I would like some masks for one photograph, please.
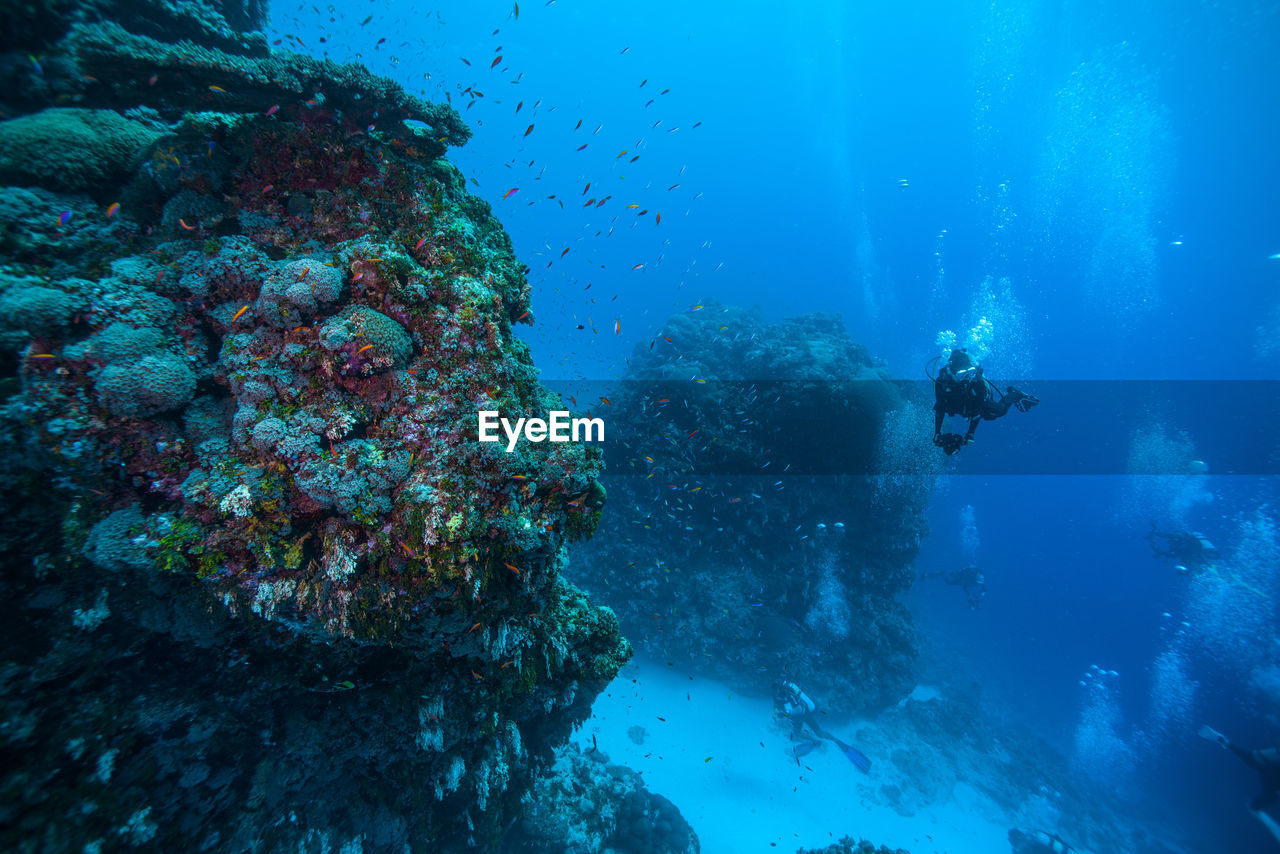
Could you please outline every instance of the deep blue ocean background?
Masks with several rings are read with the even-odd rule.
[[[1081,404],[1057,413],[1049,394],[1032,416],[982,426],[979,449],[997,459],[1006,443],[1024,454],[1108,441],[1119,458],[1138,459],[1132,422],[1149,436],[1176,436],[1156,465],[1087,476],[998,475],[974,452],[938,485],[919,570],[952,569],[964,558],[962,510],[971,506],[989,590],[985,609],[971,612],[956,589],[922,584],[910,596],[926,646],[925,668],[978,682],[992,703],[1072,756],[1092,706],[1080,681],[1091,664],[1120,674],[1107,685],[1117,738],[1134,752],[1132,768],[1091,766],[1229,851],[1267,850],[1268,838],[1244,809],[1257,778],[1193,734],[1207,720],[1243,744],[1280,743],[1277,686],[1265,684],[1278,659],[1274,605],[1264,591],[1208,595],[1152,557],[1143,537],[1152,521],[1201,530],[1257,580],[1276,580],[1265,520],[1275,517],[1275,393],[1270,383],[1230,386],[1232,380],[1276,380],[1280,341],[1280,193],[1280,5],[1206,2],[694,3],[663,0],[632,4],[534,0],[523,4],[476,2],[275,5],[273,38],[294,49],[364,63],[435,100],[449,96],[476,134],[453,158],[500,218],[530,270],[537,324],[525,333],[546,379],[616,379],[669,315],[709,301],[759,307],[770,320],[814,311],[839,312],[852,335],[901,378],[921,379],[945,329],[987,352],[988,374],[1035,391],[1037,381],[1159,380],[1194,413],[1177,421],[1148,393],[1133,395],[1128,413]],[[1156,662],[1174,649],[1192,697],[1163,732],[1152,731],[1152,709],[1173,702]],[[1196,412],[1180,379],[1221,382],[1228,403]],[[1249,408],[1247,445],[1230,417],[1233,401]],[[1189,474],[1186,456],[1206,462],[1209,476]]]

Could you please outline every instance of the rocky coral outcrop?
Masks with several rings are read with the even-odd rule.
[[[609,535],[585,546],[574,573],[582,585],[616,609],[630,638],[654,655],[767,694],[781,677],[795,680],[823,706],[844,712],[879,710],[909,692],[916,641],[907,609],[896,597],[912,584],[911,563],[925,529],[921,512],[933,483],[927,407],[910,383],[896,383],[846,333],[837,316],[816,314],[769,325],[751,311],[710,304],[670,319],[655,336],[653,348],[638,348],[622,387],[611,390],[610,511],[603,523]]]
[[[592,535],[603,499],[601,454],[574,445],[543,445],[515,454],[496,453],[475,436],[478,407],[532,415],[553,403],[511,325],[530,314],[528,281],[501,226],[440,153],[469,134],[451,107],[425,104],[361,69],[269,52],[261,35],[236,32],[262,16],[258,2],[105,0],[48,4],[13,21],[43,47],[38,61],[0,64],[7,88],[0,142],[56,118],[81,122],[87,141],[48,152],[48,170],[0,173],[30,186],[0,188],[0,339],[3,388],[0,494],[23,507],[0,523],[7,564],[1,588],[22,617],[5,623],[0,711],[5,716],[0,844],[7,850],[495,850],[545,758],[589,712],[591,702],[631,653],[615,618],[563,579],[570,542]],[[118,139],[121,127],[147,131],[104,163],[67,167],[93,138]]]
[[[34,114],[0,123],[0,183],[21,186],[41,186],[61,191],[80,192],[119,182],[131,173],[142,153],[160,135],[153,127],[127,118],[112,110],[69,108],[49,108]]]
[[[607,851],[617,854],[696,854],[701,850],[696,835],[671,801],[647,790],[639,774],[626,767],[609,763],[608,756],[598,750],[584,752],[574,744],[557,749],[547,774],[540,778],[526,799],[522,814],[505,839],[505,850],[512,852],[541,852],[545,854],[590,854]]]
[[[886,846],[878,846],[867,840],[855,840],[851,837],[844,837],[837,842],[820,849],[798,849],[797,854],[911,854],[907,849],[891,849]]]

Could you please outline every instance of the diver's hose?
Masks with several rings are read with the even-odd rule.
[[[936,374],[931,374],[931,370],[942,357],[941,355],[937,355],[927,362],[924,368],[926,376],[931,382],[936,382]]]

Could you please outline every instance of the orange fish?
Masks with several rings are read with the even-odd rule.
[[[516,574],[520,574],[520,569],[509,563],[504,563],[504,566]]]
[[[118,211],[120,207],[120,203],[111,203],[106,210],[106,214],[107,218],[112,218]]]
[[[195,230],[196,226],[190,225],[186,223],[184,219],[180,218],[179,223],[182,228],[186,230]]]
[[[233,323],[246,313],[249,308],[249,304],[246,304],[234,314],[231,320]]]
[[[374,345],[370,344],[366,344],[356,351],[356,356],[372,348]]]
[[[526,130],[523,136],[526,137],[533,131],[535,125],[530,124]]]

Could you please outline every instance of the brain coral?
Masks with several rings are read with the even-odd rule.
[[[75,313],[83,310],[85,303],[83,296],[75,290],[65,290],[39,285],[17,284],[0,294],[0,328],[7,330],[19,330],[38,335],[55,332],[69,325]]]
[[[413,352],[412,340],[402,325],[393,319],[366,306],[351,305],[325,323],[320,331],[320,344],[332,353],[346,348],[351,350],[356,360],[361,362],[360,371],[366,375],[374,371],[407,364]]]
[[[69,191],[84,190],[115,182],[127,176],[142,151],[158,138],[159,134],[141,123],[127,119],[113,111],[55,107],[35,114],[0,123],[0,180],[8,183]]]
[[[134,366],[110,365],[98,375],[96,386],[99,403],[118,417],[147,417],[182,407],[193,398],[196,387],[195,374],[177,357],[170,354],[162,354],[147,357]]]
[[[266,279],[258,303],[258,312],[264,321],[281,328],[296,326],[312,318],[320,307],[330,304],[340,296],[343,287],[342,276],[336,269],[317,260],[301,259],[284,264]]]

